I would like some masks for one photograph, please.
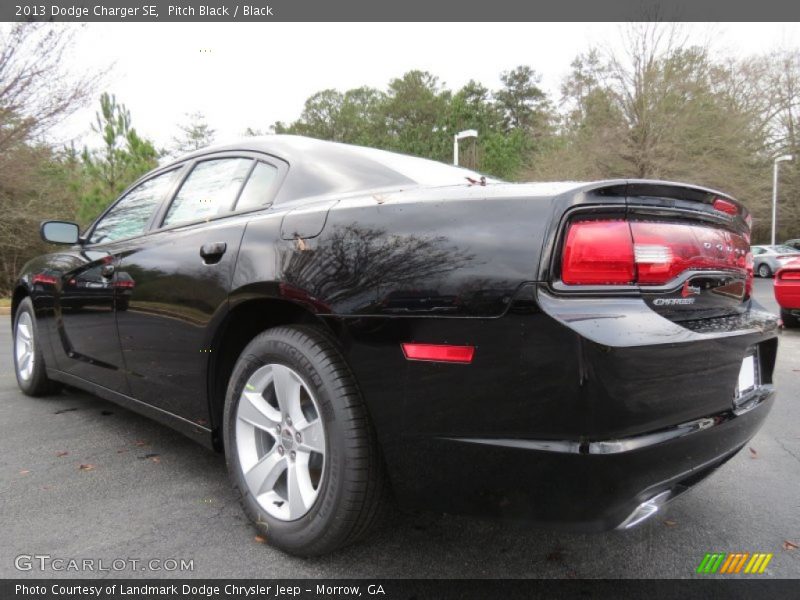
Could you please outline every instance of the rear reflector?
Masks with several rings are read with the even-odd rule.
[[[748,275],[749,246],[746,236],[707,226],[677,223],[611,220],[597,221],[580,221],[570,224],[562,258],[562,282],[569,285],[664,285],[683,272],[690,270],[734,270]]]
[[[461,363],[471,363],[474,355],[475,348],[471,346],[441,345],[428,344],[405,343],[401,344],[404,355],[409,360]]]

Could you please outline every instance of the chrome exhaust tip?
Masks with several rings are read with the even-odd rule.
[[[631,528],[654,516],[658,511],[673,495],[672,490],[667,490],[654,496],[641,504],[616,528],[622,530]]]

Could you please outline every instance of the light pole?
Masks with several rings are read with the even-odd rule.
[[[791,161],[794,159],[793,155],[785,155],[778,157],[774,160],[773,179],[772,217],[771,240],[771,245],[776,245],[776,231],[777,209],[778,174],[778,166],[780,162],[786,162]]]
[[[459,161],[459,148],[458,144],[459,140],[463,139],[472,138],[477,138],[478,134],[477,130],[472,129],[468,130],[464,130],[454,135],[453,154],[453,164],[458,167]]]

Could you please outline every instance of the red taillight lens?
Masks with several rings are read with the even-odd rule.
[[[745,236],[710,227],[676,223],[610,220],[574,222],[569,229],[562,259],[562,281],[569,285],[597,285],[620,284],[663,285],[687,270],[707,270],[718,269],[747,271],[749,247]]]
[[[720,198],[716,198],[713,202],[713,207],[714,209],[725,213],[730,215],[734,215],[738,214],[738,207],[734,203],[724,199]]]
[[[780,274],[780,280],[800,280],[800,271],[785,271]]]
[[[608,284],[630,284],[634,282],[634,251],[629,224],[621,220],[613,221],[587,221],[573,223],[569,229],[564,249],[562,267],[562,281],[569,285]]]
[[[441,345],[430,344],[404,343],[401,344],[404,355],[409,360],[464,363],[471,363],[475,350],[474,346]]]

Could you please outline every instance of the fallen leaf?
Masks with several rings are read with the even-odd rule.
[[[19,473],[21,475],[26,475],[30,473],[30,471],[28,470],[20,470]]]
[[[118,449],[117,452],[119,454],[120,454],[128,451],[125,449]]]
[[[254,537],[254,541],[258,543],[266,543],[266,541],[267,541],[265,537],[261,535],[257,535]]]
[[[664,524],[670,527],[673,527],[677,525],[677,522],[672,520],[664,520]]]
[[[150,458],[151,461],[155,463],[160,463],[160,457],[156,456],[154,456]]]
[[[136,440],[134,443],[135,446],[142,447],[148,445],[146,444],[148,443],[143,440]]]
[[[67,451],[60,451],[56,453],[56,456],[59,457],[67,456],[70,453]]]
[[[546,560],[550,562],[556,562],[560,563],[564,561],[564,555],[563,550],[559,548],[555,548],[555,549],[546,555]]]
[[[91,464],[83,464],[79,465],[79,470],[83,471],[87,471],[95,469],[95,466]]]
[[[798,547],[800,547],[797,543],[787,540],[786,539],[783,543],[783,549],[791,551],[792,550],[798,549]]]
[[[756,458],[758,457],[758,453],[757,452],[753,447],[749,447],[749,450],[751,454],[751,458]]]
[[[155,460],[159,457],[159,454],[155,453],[149,453],[144,455],[136,457],[141,460],[145,460],[147,459],[154,460],[155,462],[159,462]]]

